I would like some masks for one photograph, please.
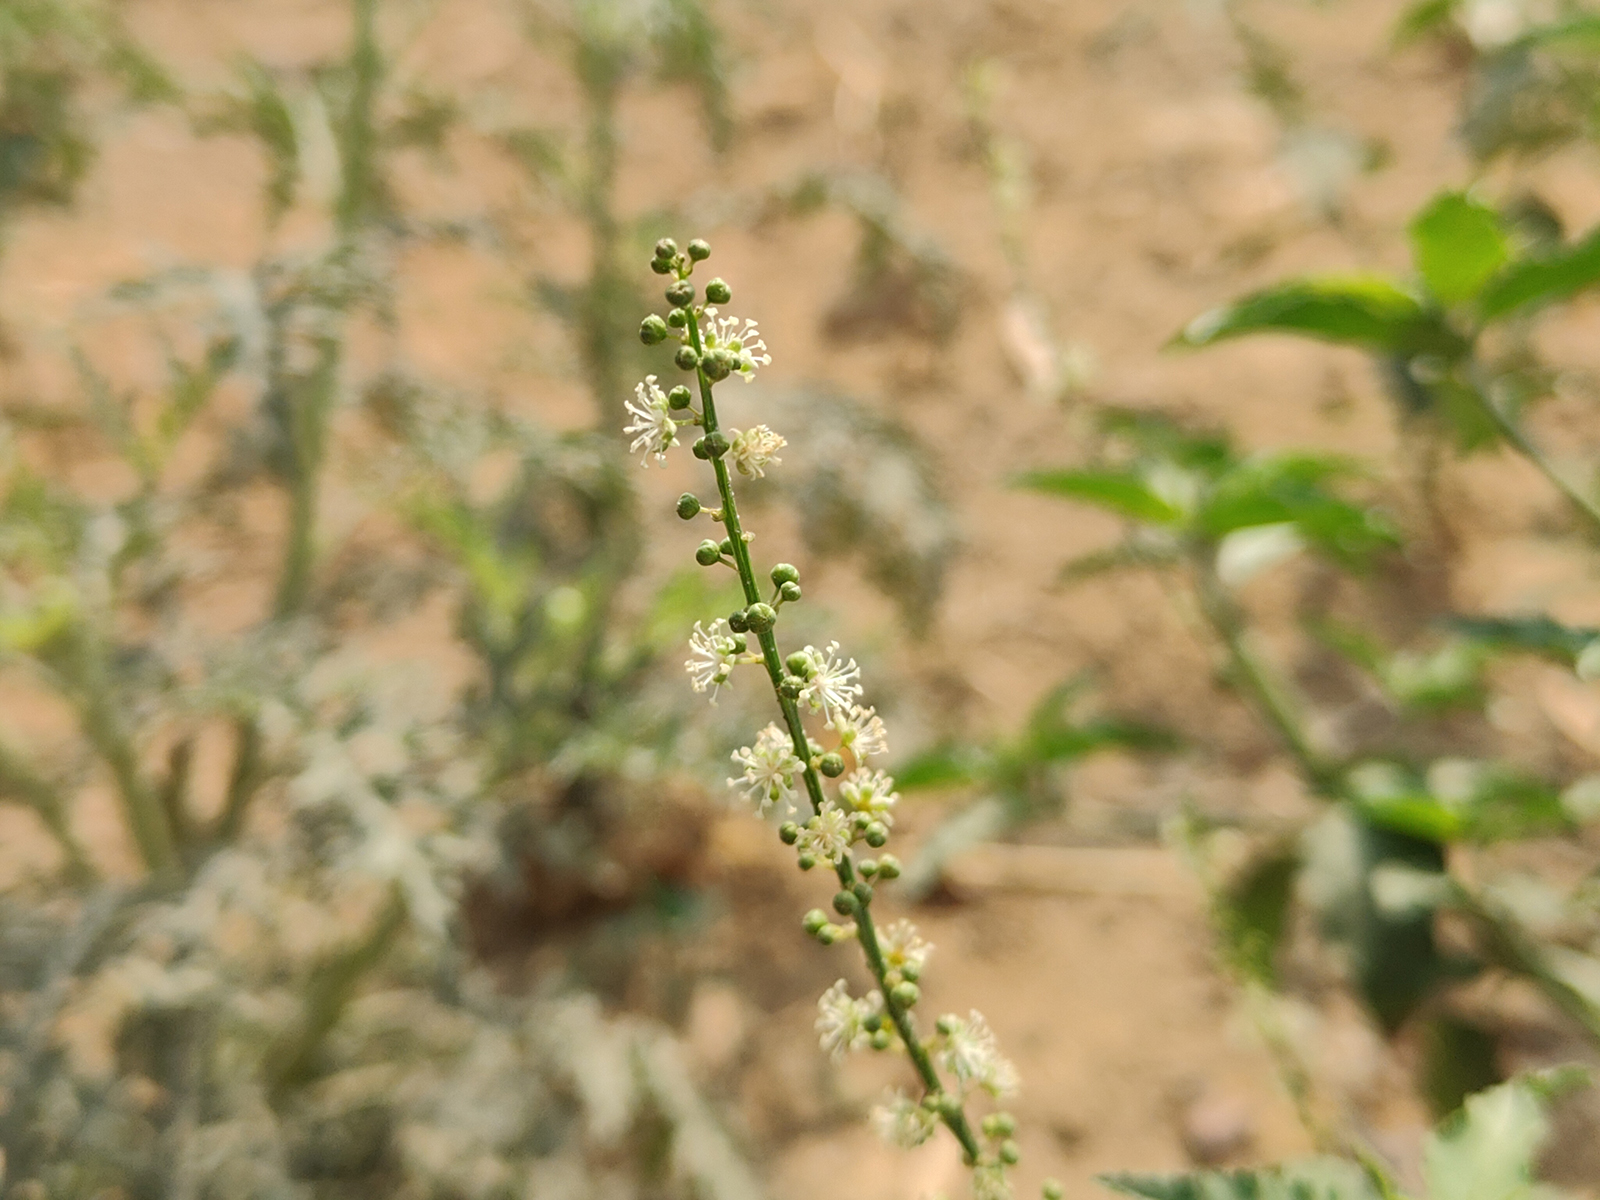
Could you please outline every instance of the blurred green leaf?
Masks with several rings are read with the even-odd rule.
[[[1199,316],[1171,341],[1174,346],[1201,347],[1248,334],[1276,332],[1297,334],[1380,352],[1459,354],[1463,342],[1410,294],[1383,277],[1367,275],[1346,275],[1302,279],[1280,284]]]
[[[1495,211],[1459,191],[1441,193],[1413,219],[1409,230],[1415,264],[1432,294],[1444,304],[1456,304],[1474,297],[1508,258],[1509,244]]]
[[[980,748],[955,742],[936,747],[898,765],[893,773],[899,789],[907,791],[942,787],[969,785],[985,779],[992,770],[993,758]]]
[[[1285,930],[1302,859],[1297,851],[1290,849],[1261,856],[1217,893],[1213,905],[1213,915],[1229,965],[1247,979],[1271,988],[1277,985],[1277,954]]]
[[[1566,626],[1544,615],[1516,618],[1486,618],[1452,617],[1448,622],[1449,628],[1485,648],[1536,654],[1570,666],[1600,637],[1600,628]]]
[[[1443,759],[1433,765],[1425,777],[1395,764],[1364,763],[1346,777],[1355,803],[1365,819],[1382,828],[1440,844],[1461,841],[1485,843],[1546,834],[1566,828],[1570,823],[1558,789],[1500,765],[1460,759]]]
[[[1576,242],[1546,255],[1527,258],[1509,265],[1484,289],[1479,299],[1479,310],[1484,320],[1491,321],[1528,308],[1567,299],[1600,283],[1600,226]]]
[[[1459,1113],[1426,1138],[1423,1149],[1423,1173],[1429,1188],[1430,1200],[1534,1200],[1559,1194],[1534,1180],[1537,1157],[1552,1131],[1544,1107],[1553,1094],[1577,1082],[1571,1072],[1517,1078],[1468,1098]]]
[[[1172,524],[1183,516],[1182,511],[1153,491],[1145,480],[1135,472],[1088,468],[1084,469],[1045,470],[1023,473],[1012,477],[1013,485],[1030,491],[1080,500],[1136,520],[1160,524]]]
[[[1378,1200],[1378,1194],[1364,1171],[1354,1163],[1330,1158],[1319,1158],[1296,1164],[1261,1169],[1230,1172],[1200,1172],[1184,1175],[1162,1176],[1121,1173],[1096,1176],[1099,1182],[1115,1191],[1144,1200]]]
[[[1447,30],[1461,6],[1462,0],[1418,0],[1403,11],[1391,34],[1391,44],[1400,49],[1424,37]]]

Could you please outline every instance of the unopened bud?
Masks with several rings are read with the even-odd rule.
[[[1020,1148],[1014,1140],[1008,1139],[1001,1144],[998,1154],[1002,1162],[1008,1165],[1016,1165],[1020,1159]]]
[[[914,1007],[920,999],[920,990],[916,984],[904,981],[891,988],[891,996],[900,1007],[907,1009]]]
[[[718,545],[719,553],[724,556],[732,557],[733,553],[733,544],[730,538],[723,538]]]
[[[670,328],[682,329],[687,327],[689,320],[689,314],[686,309],[674,308],[668,312],[666,321]]]
[[[870,1043],[872,1049],[879,1051],[885,1051],[889,1049],[893,1041],[892,1036],[887,1029],[881,1028],[871,1034]]]
[[[880,879],[893,880],[900,876],[902,868],[899,859],[891,854],[886,854],[879,857],[879,868],[878,875]]]
[[[845,765],[843,758],[837,752],[831,752],[820,757],[817,768],[823,775],[829,778],[836,778],[844,773]]]
[[[771,630],[776,622],[777,614],[771,606],[764,603],[756,603],[746,608],[746,619],[751,630],[757,633],[763,633]]]
[[[981,1126],[982,1131],[986,1137],[998,1139],[1010,1137],[1015,1131],[1015,1121],[1011,1114],[1004,1112],[995,1112],[982,1119]]]
[[[699,361],[699,357],[691,346],[683,345],[675,352],[674,361],[679,368],[686,371],[695,369]]]
[[[700,365],[707,378],[713,382],[717,382],[727,378],[732,372],[734,364],[734,358],[724,349],[713,349],[703,356]]]
[[[851,888],[852,892],[863,906],[870,905],[873,897],[873,890],[867,882],[857,881]]]
[[[668,337],[668,328],[665,321],[658,314],[650,314],[644,318],[641,323],[639,332],[642,343],[648,346],[658,345]]]
[[[811,660],[809,655],[802,651],[796,651],[787,656],[785,663],[786,669],[791,676],[802,678],[808,677],[811,669]]]
[[[721,559],[721,551],[715,542],[706,539],[697,547],[695,558],[698,564],[704,566],[710,566],[716,564]]]
[[[688,409],[692,401],[692,396],[687,386],[681,384],[673,387],[667,394],[669,408],[676,410]]]
[[[789,821],[782,824],[779,829],[779,837],[784,844],[793,845],[797,840],[800,832],[799,827],[795,822]]]
[[[686,307],[693,302],[695,294],[694,284],[685,279],[679,279],[670,284],[665,291],[665,297],[669,303],[676,307]]]
[[[876,860],[872,858],[864,858],[858,862],[857,868],[861,875],[869,879],[877,873],[878,869],[878,864]]]
[[[671,273],[674,265],[672,259],[654,259],[651,264],[651,269],[656,273],[660,275],[665,275]]]
[[[658,261],[669,261],[677,256],[678,248],[674,240],[669,237],[662,237],[656,244],[654,250],[654,258]]]
[[[719,459],[729,450],[729,443],[726,437],[719,431],[715,431],[706,435],[697,441],[696,446],[704,446],[704,456],[697,453],[697,457],[703,457],[707,459]]]
[[[742,633],[747,631],[749,627],[745,610],[740,609],[731,613],[727,619],[730,629],[737,633]]]
[[[855,894],[846,890],[842,890],[834,896],[832,903],[835,911],[844,916],[853,916],[859,909],[860,903]]]
[[[1060,1181],[1051,1178],[1045,1180],[1042,1185],[1042,1200],[1064,1200],[1064,1189]]]
[[[822,909],[812,909],[806,913],[803,919],[803,927],[807,933],[814,935],[824,926],[830,922]]]
[[[799,584],[794,582],[785,582],[780,586],[779,595],[784,602],[792,603],[801,600],[802,590]]]
[[[709,258],[712,249],[705,240],[697,238],[689,243],[687,247],[688,256],[692,261],[699,262]]]
[[[728,284],[720,278],[715,278],[706,285],[706,299],[712,304],[725,304],[731,300],[731,290]]]
[[[939,1017],[935,1023],[935,1028],[940,1035],[947,1037],[961,1026],[960,1018],[952,1014],[946,1014]]]
[[[676,505],[676,513],[681,519],[690,520],[702,510],[702,505],[696,496],[691,493],[684,493],[679,498]]]
[[[868,845],[875,849],[880,848],[888,842],[888,828],[881,822],[871,822],[866,827],[863,836]]]
[[[920,978],[920,969],[914,961],[907,961],[901,968],[901,973],[904,978],[912,982],[917,982]]]
[[[785,563],[779,563],[772,568],[770,576],[773,583],[780,586],[785,583],[799,581],[799,570],[791,564]]]
[[[810,871],[816,864],[816,859],[814,855],[808,852],[802,852],[797,857],[797,863],[801,871]]]

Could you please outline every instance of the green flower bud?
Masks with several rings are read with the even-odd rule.
[[[958,1098],[947,1093],[941,1093],[938,1099],[937,1109],[942,1116],[952,1120],[958,1118],[962,1112],[962,1105]]]
[[[842,927],[836,924],[828,923],[821,927],[815,935],[818,941],[825,946],[830,946],[838,940],[843,933]]]
[[[718,545],[719,551],[723,556],[733,557],[733,544],[730,538],[723,538]]]
[[[1060,1181],[1050,1177],[1042,1183],[1042,1194],[1043,1200],[1064,1200],[1064,1189]]]
[[[939,1017],[935,1023],[935,1027],[938,1033],[943,1036],[948,1036],[961,1025],[960,1018],[952,1014],[946,1014]]]
[[[731,290],[728,284],[719,277],[712,280],[706,285],[706,299],[712,304],[727,304],[731,299]]]
[[[747,639],[744,633],[737,633],[730,639],[737,653],[744,653],[747,648]]]
[[[724,349],[714,349],[705,354],[701,361],[701,366],[707,378],[713,382],[717,382],[727,378],[732,372],[734,364],[734,358]]]
[[[862,1025],[869,1033],[874,1032],[884,1027],[884,1019],[882,1013],[874,1012],[862,1019]]]
[[[780,586],[785,583],[798,582],[799,578],[799,570],[791,564],[785,563],[779,563],[772,568],[770,576],[774,585]]]
[[[888,839],[888,831],[886,826],[880,822],[870,822],[864,831],[864,839],[868,845],[876,849],[885,845]]]
[[[801,852],[796,859],[800,870],[805,871],[810,871],[816,864],[815,856],[808,852]]]
[[[793,845],[797,841],[799,833],[799,826],[792,821],[782,823],[779,829],[780,840],[787,845]]]
[[[797,651],[788,655],[785,661],[786,668],[790,676],[801,678],[807,678],[811,667],[810,657],[802,651]]]
[[[686,328],[689,322],[689,314],[687,310],[675,307],[668,312],[666,320],[670,328],[677,329]]]
[[[711,248],[705,240],[697,238],[691,241],[687,247],[688,256],[693,261],[698,262],[706,260],[711,255]]]
[[[779,691],[786,698],[790,700],[797,700],[804,689],[805,685],[804,681],[793,676],[787,676],[779,683]]]
[[[667,396],[669,407],[674,410],[688,409],[692,401],[692,396],[687,386],[681,384],[675,386],[668,392]]]
[[[864,858],[858,862],[857,868],[861,875],[869,879],[877,873],[878,869],[878,864],[876,860],[872,858]]]
[[[665,340],[668,335],[668,329],[664,320],[658,315],[652,313],[644,318],[640,326],[640,338],[643,344],[650,346],[659,344]]]
[[[703,444],[705,449],[705,457],[709,459],[721,458],[729,450],[729,443],[726,437],[719,431],[715,431],[698,440],[697,445]]]
[[[771,606],[764,603],[757,603],[746,609],[746,619],[751,630],[757,633],[764,633],[773,628],[777,618],[777,614]]]
[[[1002,1162],[1008,1165],[1016,1165],[1020,1159],[1020,1148],[1014,1140],[1007,1139],[999,1148],[999,1157]]]
[[[843,758],[835,751],[821,756],[820,760],[817,765],[817,769],[825,776],[829,778],[836,778],[844,773],[845,765]]]
[[[678,255],[678,248],[674,240],[669,237],[662,237],[656,244],[654,250],[654,257],[656,261],[670,261]]]
[[[981,1123],[981,1129],[985,1136],[994,1139],[1010,1137],[1015,1131],[1015,1121],[1011,1114],[1002,1111],[993,1113],[985,1117]]]
[[[716,564],[721,559],[721,553],[716,543],[706,538],[698,547],[695,554],[695,558],[698,564],[704,566],[710,566]]]
[[[672,305],[679,308],[686,307],[693,302],[695,294],[694,284],[685,279],[679,279],[670,284],[665,291],[665,298]]]
[[[844,916],[852,916],[859,910],[859,901],[853,892],[842,890],[834,896],[832,903],[835,911]]]
[[[740,633],[746,632],[749,628],[745,610],[736,610],[727,617],[730,628],[735,632]]]
[[[898,878],[902,870],[900,861],[893,854],[886,854],[879,857],[879,868],[878,875],[880,879],[891,880]]]
[[[681,519],[688,520],[697,515],[702,509],[701,503],[696,496],[691,493],[684,493],[679,498],[676,505],[676,513]]]
[[[651,264],[651,269],[659,275],[665,275],[671,273],[674,265],[672,259],[654,259]]]
[[[785,602],[795,602],[801,599],[802,591],[799,584],[791,581],[783,583],[780,587],[779,592],[780,598]]]
[[[920,990],[916,984],[904,981],[891,988],[891,996],[900,1007],[907,1009],[913,1008],[920,998]]]
[[[863,906],[870,905],[873,897],[872,887],[866,882],[858,881],[852,885],[851,890]]]
[[[679,368],[686,371],[695,369],[699,362],[699,357],[691,346],[683,345],[675,352],[674,361]]]
[[[915,963],[907,961],[900,969],[902,976],[906,979],[912,982],[917,982],[920,978],[920,969]]]
[[[807,933],[814,935],[824,926],[830,922],[825,913],[821,909],[812,909],[805,914],[802,924]]]
[[[888,1030],[880,1028],[871,1034],[870,1043],[872,1049],[879,1051],[887,1051],[892,1044],[893,1038]]]

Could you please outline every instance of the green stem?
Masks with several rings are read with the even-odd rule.
[[[857,937],[883,998],[886,1011],[927,1091],[940,1094],[945,1090],[926,1046],[917,1034],[912,1013],[895,999],[887,980],[888,968],[877,940],[869,899],[861,899],[855,911]],[[797,702],[785,696],[781,689],[784,670],[773,630],[757,633],[765,666],[802,768],[807,792],[814,812],[820,813],[825,799],[818,774],[811,764],[812,756]],[[759,603],[761,595],[742,530],[728,467],[722,456],[711,459],[721,502],[723,519],[733,551],[733,557],[747,604]],[[981,1148],[962,1107],[940,1116],[973,1163],[980,1158]],[[703,370],[697,369],[704,432],[707,437],[718,429],[711,382]],[[834,867],[841,887],[849,892],[857,880],[852,856],[846,850]],[[688,329],[695,353],[704,354],[697,321],[691,316]]]
[[[35,770],[8,744],[0,742],[0,799],[14,799],[34,811],[61,848],[65,857],[68,874],[76,880],[86,882],[93,880],[97,874],[70,826],[65,800],[55,786]]]
[[[1214,555],[1210,546],[1197,547],[1191,557],[1197,595],[1203,615],[1226,649],[1236,684],[1271,727],[1295,760],[1312,789],[1325,797],[1334,793],[1338,771],[1313,746],[1282,687],[1249,646],[1245,619],[1242,611],[1217,574]]]
[[[1561,475],[1540,449],[1528,438],[1519,425],[1490,398],[1486,389],[1473,385],[1468,389],[1480,407],[1500,431],[1510,445],[1545,476],[1547,480],[1571,502],[1596,530],[1600,532],[1600,506]]]
[[[234,762],[222,811],[216,825],[215,840],[225,843],[233,841],[241,828],[247,809],[261,782],[261,731],[256,719],[243,717],[235,721],[236,744]]]

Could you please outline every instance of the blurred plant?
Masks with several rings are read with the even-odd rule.
[[[1428,1134],[1423,1147],[1422,1170],[1427,1200],[1511,1200],[1527,1196],[1558,1197],[1565,1194],[1537,1181],[1538,1154],[1550,1139],[1551,1126],[1545,1111],[1551,1099],[1587,1081],[1583,1071],[1560,1069],[1524,1075],[1466,1098],[1464,1105]],[[1273,1168],[1167,1176],[1103,1174],[1099,1180],[1118,1193],[1147,1200],[1288,1200],[1398,1200],[1400,1194],[1386,1173],[1364,1172],[1344,1159],[1320,1158]]]
[[[981,1091],[999,1099],[1016,1088],[1016,1071],[999,1053],[996,1038],[981,1014],[941,1016],[931,1038],[918,1034],[913,1013],[930,947],[905,919],[879,929],[871,913],[875,890],[900,876],[900,861],[888,853],[857,859],[852,849],[859,841],[878,852],[888,843],[899,797],[894,779],[868,762],[887,752],[887,730],[873,708],[861,706],[860,668],[832,642],[781,655],[775,631],[785,607],[803,598],[797,568],[782,562],[770,569],[771,596],[764,600],[735,498],[732,473],[758,478],[780,463],[786,440],[764,424],[722,431],[713,386],[735,374],[748,381],[772,361],[756,321],[721,314],[733,295],[726,281],[710,279],[699,304],[691,274],[712,250],[698,238],[681,251],[671,239],[661,239],[655,248],[652,270],[669,278],[667,318],[652,313],[641,322],[640,338],[647,347],[675,342],[674,364],[698,383],[698,399],[686,384],[663,390],[653,374],[638,385],[625,432],[647,466],[679,445],[679,431],[699,427],[692,453],[712,466],[718,496],[710,507],[691,492],[680,497],[675,510],[687,522],[707,515],[727,536],[701,541],[694,558],[703,567],[735,570],[742,590],[742,606],[707,626],[696,620],[686,666],[694,691],[716,696],[742,666],[761,666],[773,689],[784,725],[770,724],[732,757],[742,776],[728,780],[763,816],[771,808],[782,821],[779,839],[795,848],[800,869],[831,866],[840,887],[832,902],[839,924],[818,908],[804,916],[804,928],[825,945],[854,939],[860,946],[877,989],[857,999],[842,978],[821,996],[816,1026],[822,1047],[838,1059],[854,1048],[903,1049],[917,1073],[920,1096],[895,1091],[872,1119],[888,1141],[911,1148],[927,1140],[942,1122],[960,1143],[978,1200],[999,1200],[1012,1194],[1005,1170],[1019,1159],[1011,1115],[993,1111],[974,1129],[965,1107]],[[836,746],[828,750],[808,734],[804,714],[819,715]],[[822,780],[838,780],[830,797]]]

